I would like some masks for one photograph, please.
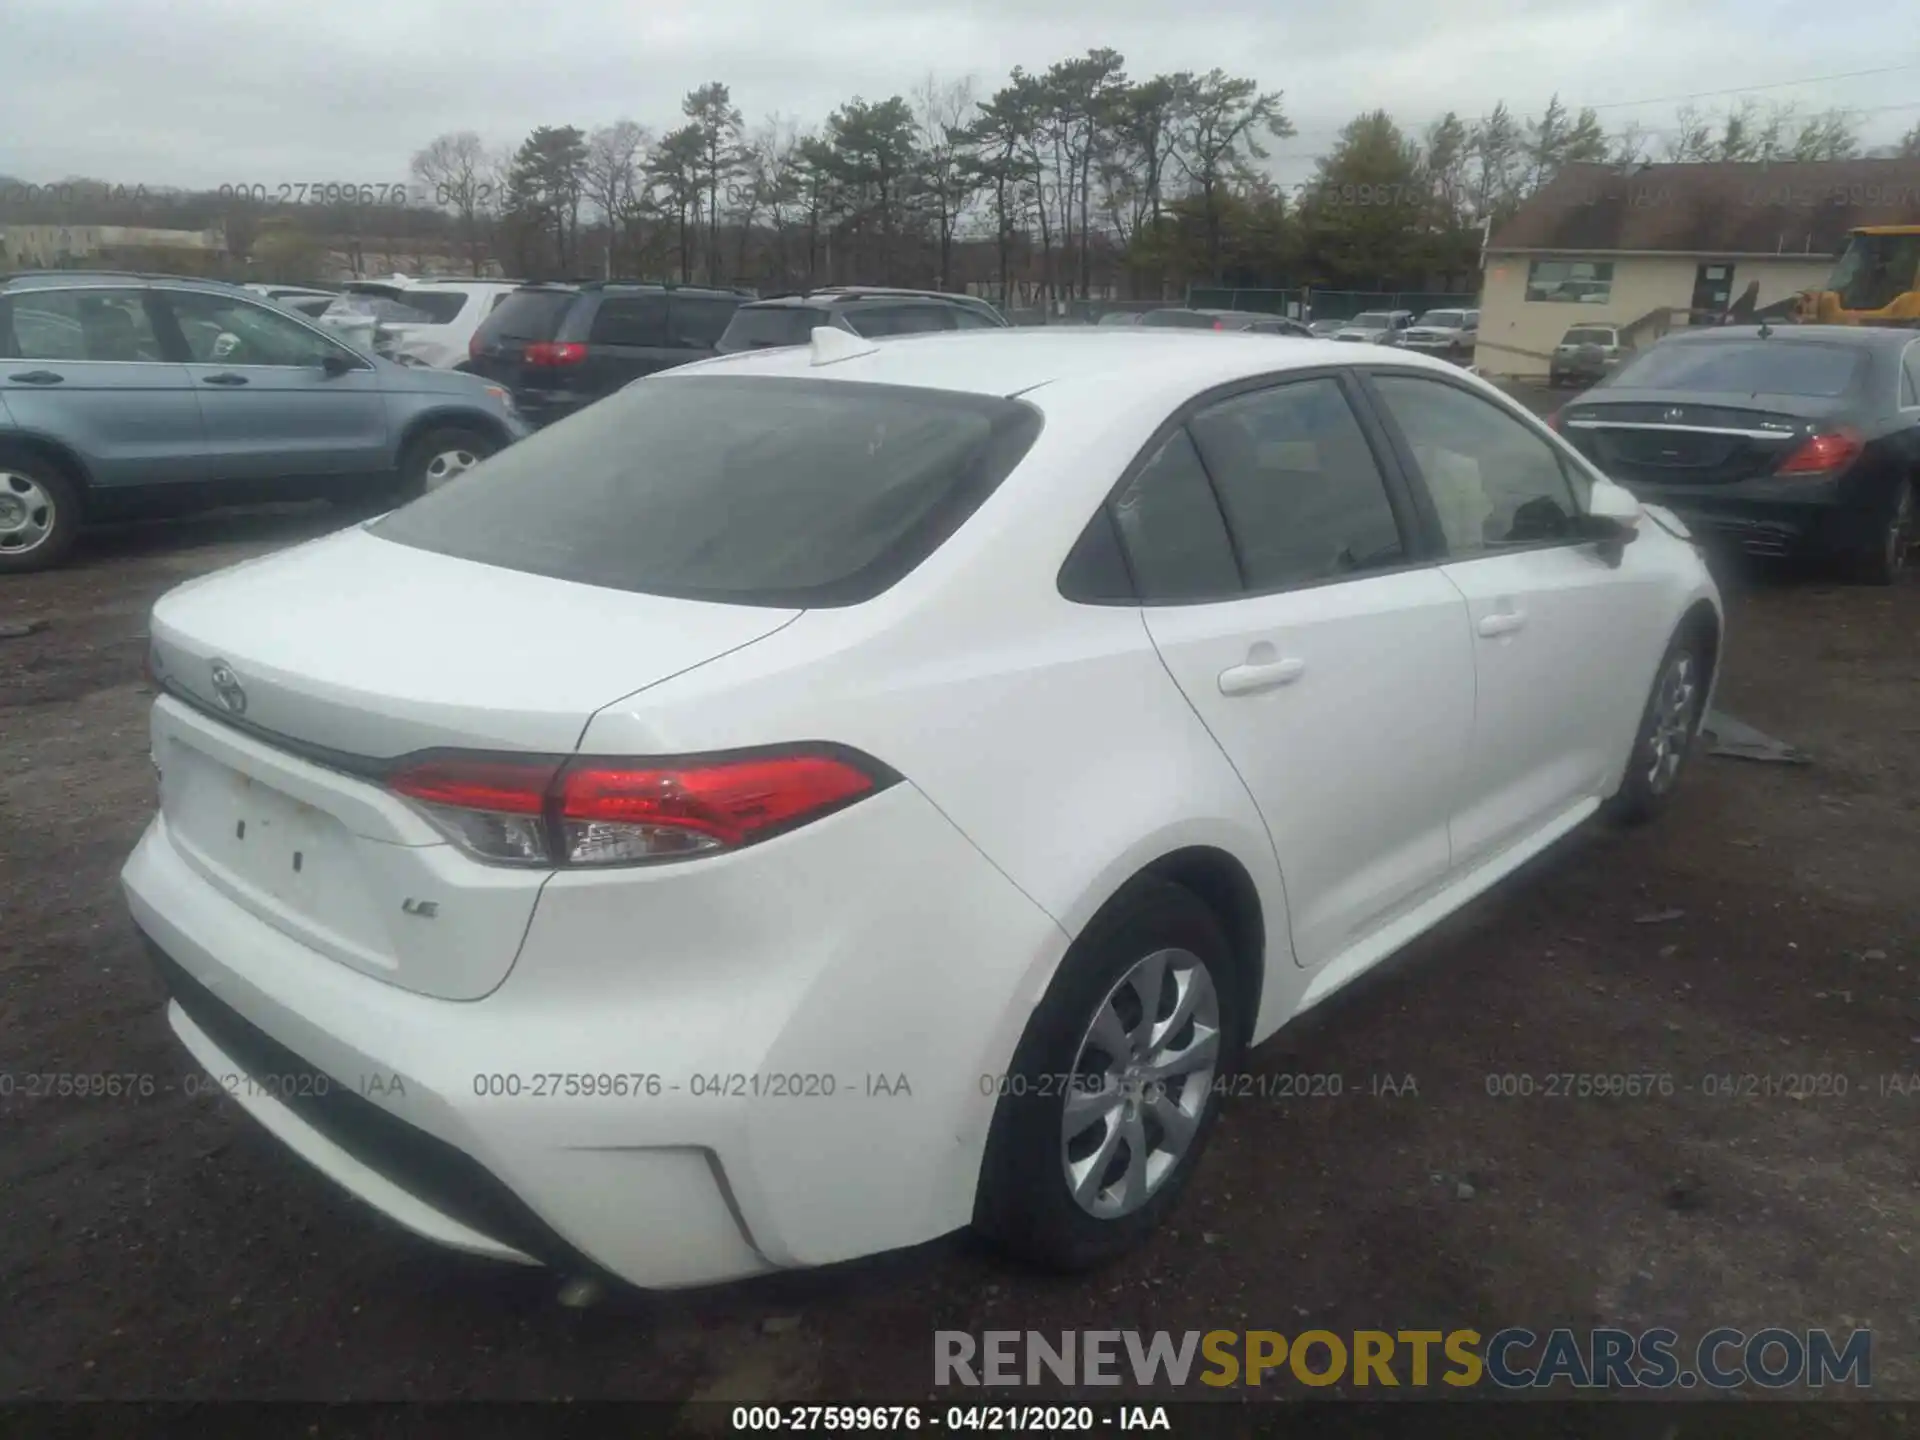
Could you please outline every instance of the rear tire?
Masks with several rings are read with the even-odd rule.
[[[1075,941],[1029,1022],[1000,1090],[977,1191],[973,1228],[1002,1251],[1044,1269],[1073,1272],[1101,1265],[1142,1243],[1173,1208],[1198,1163],[1219,1111],[1222,1087],[1216,1082],[1239,1065],[1245,1028],[1232,952],[1215,913],[1192,892],[1162,880],[1141,880],[1120,895]]]
[[[1635,739],[1634,746],[1621,787],[1607,804],[1607,814],[1619,824],[1636,825],[1652,820],[1670,805],[1699,729],[1707,696],[1708,678],[1706,646],[1697,630],[1688,628],[1675,635],[1664,654]]]
[[[67,557],[77,537],[82,518],[81,489],[62,469],[37,455],[0,450],[0,574],[27,573],[56,567]]]
[[[1902,483],[1873,541],[1863,545],[1847,557],[1847,575],[1857,583],[1882,586],[1894,584],[1906,570],[1909,554],[1916,540],[1916,508],[1915,483],[1909,480]]]

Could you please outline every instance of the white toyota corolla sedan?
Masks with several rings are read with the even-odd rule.
[[[208,1077],[316,1168],[418,1234],[472,1252],[667,1288],[843,1260],[973,1226],[1019,1257],[1065,1269],[1095,1264],[1145,1237],[1189,1181],[1241,1054],[1601,810],[1643,819],[1669,800],[1707,705],[1723,638],[1719,595],[1677,519],[1639,504],[1493,387],[1436,359],[1333,342],[1114,328],[1063,333],[990,331],[879,342],[821,330],[811,346],[726,357],[641,381],[388,516],[176,588],[151,617],[159,812],[123,871],[130,909],[170,990],[169,1023]]]

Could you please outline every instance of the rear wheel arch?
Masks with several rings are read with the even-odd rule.
[[[1214,915],[1231,946],[1246,1032],[1241,1043],[1250,1043],[1264,988],[1266,947],[1266,919],[1256,884],[1242,862],[1227,851],[1211,846],[1190,846],[1165,854],[1140,869],[1116,890],[1088,922],[1089,929],[1104,915],[1124,902],[1142,882],[1158,881],[1177,885],[1196,896]]]

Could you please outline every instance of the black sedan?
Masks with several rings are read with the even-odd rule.
[[[1679,514],[1703,539],[1717,535],[1758,556],[1810,555],[1838,560],[1855,579],[1887,585],[1904,569],[1916,537],[1916,487],[1920,485],[1920,334],[1888,327],[1785,326],[1713,328],[1665,339],[1565,406],[1550,423],[1607,474],[1639,495]]]

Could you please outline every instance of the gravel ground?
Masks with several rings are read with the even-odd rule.
[[[556,1306],[552,1276],[461,1259],[412,1240],[291,1159],[233,1104],[183,1093],[187,1061],[163,1021],[161,988],[137,949],[115,879],[154,802],[139,665],[146,608],[169,585],[335,524],[327,511],[289,508],[130,528],[91,538],[65,571],[0,581],[0,620],[44,623],[0,648],[0,1073],[113,1072],[156,1076],[148,1098],[0,1098],[0,1286],[18,1323],[0,1326],[0,1397],[927,1399],[932,1330],[1115,1328],[1373,1328],[1668,1324],[1690,1339],[1715,1325],[1874,1328],[1874,1389],[1885,1398],[1919,1399],[1914,1120],[1920,1097],[1885,1089],[1882,1077],[1920,1076],[1920,647],[1920,585],[1874,591],[1774,575],[1733,578],[1722,706],[1816,756],[1805,769],[1699,757],[1674,810],[1651,831],[1582,833],[1252,1058],[1254,1074],[1341,1073],[1340,1099],[1235,1098],[1174,1226],[1142,1253],[1090,1279],[1039,1278],[1005,1268],[958,1238],[848,1268],[689,1295],[617,1297],[584,1312]],[[1635,1099],[1494,1098],[1486,1077],[1570,1071],[1670,1073],[1673,1095]],[[1708,1077],[1745,1074],[1842,1076],[1846,1095],[1714,1097]],[[1375,1075],[1414,1087],[1392,1098],[1366,1094]]]

